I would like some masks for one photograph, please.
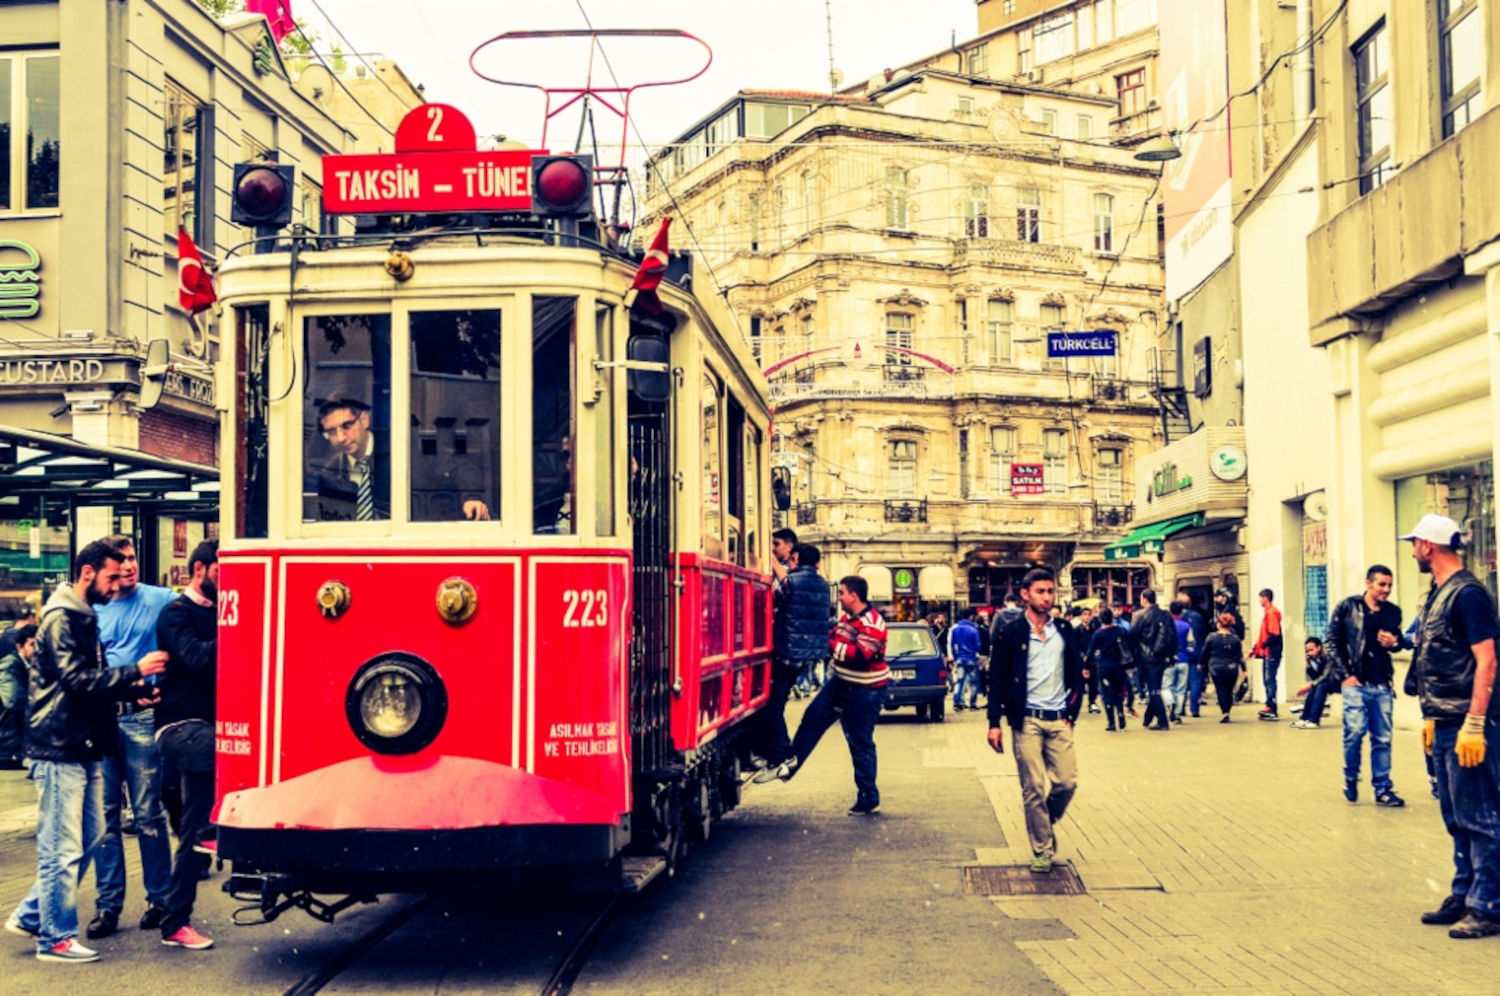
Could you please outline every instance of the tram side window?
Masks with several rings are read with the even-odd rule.
[[[761,434],[758,428],[747,422],[744,428],[743,461],[744,518],[746,565],[752,569],[759,569],[761,562],[760,544],[763,539],[761,525]]]
[[[573,452],[573,358],[577,303],[576,298],[533,297],[532,387],[533,455],[533,532],[541,534],[573,534],[575,530],[574,508],[576,500]]]
[[[702,532],[704,554],[717,558],[723,557],[722,473],[720,438],[720,401],[718,383],[711,374],[705,374],[702,385],[701,414],[703,475],[703,501]]]
[[[745,565],[745,499],[744,450],[746,418],[743,406],[732,396],[728,396],[726,406],[727,419],[725,436],[727,447],[725,464],[728,505],[727,512],[728,558],[731,562],[741,566]]]
[[[409,322],[411,345],[411,521],[433,522],[488,519],[500,508],[500,379],[501,313],[497,310],[413,311]]]
[[[307,369],[304,403],[304,520],[309,522],[383,520],[390,519],[390,317],[383,314],[347,314],[311,317],[304,320],[304,353]]]

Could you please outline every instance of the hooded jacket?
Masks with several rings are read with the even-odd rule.
[[[114,701],[131,697],[136,690],[131,686],[142,678],[137,664],[116,668],[106,667],[95,611],[68,584],[59,587],[45,605],[39,625],[37,647],[30,664],[26,756],[34,760],[79,763],[96,761],[114,753],[118,739]]]

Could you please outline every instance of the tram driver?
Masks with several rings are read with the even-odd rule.
[[[317,409],[319,429],[331,452],[324,461],[309,469],[318,495],[332,500],[353,511],[353,516],[323,515],[319,518],[352,518],[357,521],[384,520],[390,517],[388,452],[377,446],[377,435],[371,429],[370,405],[360,398],[336,389],[320,402]],[[490,520],[491,514],[486,502],[471,499],[463,502],[462,510],[465,520]]]

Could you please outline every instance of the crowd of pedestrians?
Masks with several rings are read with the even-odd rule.
[[[133,543],[127,536],[113,536],[86,544],[75,557],[68,583],[60,585],[43,606],[37,622],[14,629],[15,652],[4,657],[5,723],[20,715],[25,759],[39,791],[36,880],[3,925],[8,932],[32,938],[37,960],[55,963],[85,963],[100,957],[79,939],[78,887],[92,862],[98,883],[96,915],[85,930],[90,939],[117,932],[126,897],[120,812],[122,793],[128,791],[139,832],[146,905],[139,928],[159,931],[162,945],[199,950],[214,943],[190,925],[193,897],[208,860],[193,849],[204,846],[212,788],[217,542],[202,543],[191,556],[192,583],[181,597],[166,588],[140,584]],[[182,801],[179,848],[174,868],[162,797],[164,770]],[[195,607],[197,619],[182,625],[183,599]],[[180,735],[190,733],[197,745],[182,750]],[[12,655],[24,664],[24,680],[11,663]],[[13,702],[23,689],[24,707]]]

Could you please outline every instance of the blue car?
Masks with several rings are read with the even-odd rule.
[[[886,658],[892,677],[886,688],[885,709],[892,711],[905,706],[915,706],[918,717],[940,722],[944,719],[946,702],[949,693],[947,665],[935,642],[930,628],[924,623],[889,623],[886,650]]]

